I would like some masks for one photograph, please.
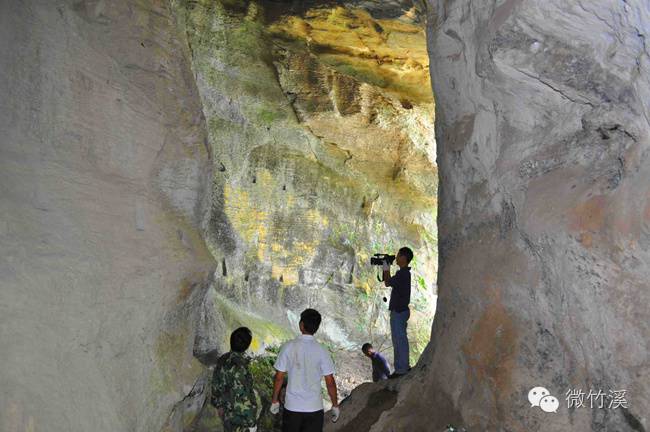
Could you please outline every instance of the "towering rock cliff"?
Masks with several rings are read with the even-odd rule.
[[[650,7],[646,1],[515,1],[486,2],[441,0],[428,2],[428,32],[433,87],[436,98],[436,124],[440,178],[439,233],[440,243],[439,300],[431,341],[415,373],[388,388],[398,394],[368,386],[358,390],[343,409],[347,415],[333,430],[369,430],[374,431],[441,430],[449,423],[475,431],[646,431],[650,426],[649,300],[650,254],[650,60],[647,39],[650,34]],[[556,413],[547,413],[529,403],[527,391],[536,386],[546,387],[561,403]],[[567,391],[605,392],[604,403],[568,408]],[[627,408],[611,404],[613,390],[626,390]]]
[[[326,317],[320,336],[334,348],[357,349],[367,340],[384,345],[389,339],[384,291],[369,263],[372,253],[393,252],[407,244],[416,251],[413,326],[413,358],[417,358],[428,338],[435,300],[435,275],[437,260],[435,223],[437,178],[433,124],[433,100],[430,85],[424,28],[412,6],[388,18],[378,18],[361,8],[317,2],[291,3],[263,1],[205,1],[175,3],[180,29],[186,35],[207,122],[209,141],[214,154],[214,198],[207,242],[220,265],[213,286],[206,299],[197,348],[199,356],[208,356],[213,349],[226,350],[229,331],[238,325],[252,326],[255,352],[284,341],[296,332],[298,315],[305,307],[315,307]]]

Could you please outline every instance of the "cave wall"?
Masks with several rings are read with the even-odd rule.
[[[650,33],[650,8],[646,1],[489,1],[428,1],[428,33],[432,81],[437,102],[436,125],[440,179],[439,235],[440,241],[439,301],[430,344],[414,374],[389,387],[399,392],[395,407],[383,413],[370,431],[443,430],[448,423],[475,431],[643,431],[650,427],[649,301],[650,251],[650,121],[650,62],[647,38]],[[568,408],[565,394],[569,390],[626,390],[627,408],[609,409],[607,397],[604,408]],[[557,413],[547,413],[527,402],[528,390],[543,385],[561,402]],[[363,403],[370,390],[365,389],[348,406],[349,415],[335,429],[344,430],[350,422],[368,412]]]
[[[262,28],[255,8],[243,8],[235,20],[218,14],[172,17],[187,6],[150,1],[79,2],[2,2],[0,17],[0,212],[0,347],[0,426],[7,431],[153,430],[182,428],[185,407],[200,406],[205,370],[192,356],[195,324],[205,319],[206,300],[219,303],[220,316],[227,316],[232,298],[288,320],[285,307],[298,309],[314,299],[339,309],[354,259],[339,265],[351,233],[335,233],[335,243],[300,254],[295,243],[258,245],[265,223],[277,223],[279,234],[295,227],[294,218],[308,219],[300,238],[323,234],[331,220],[368,220],[363,202],[377,193],[367,182],[343,174],[348,155],[307,132],[275,74],[278,70],[259,41]],[[429,51],[436,103],[438,158],[441,173],[439,306],[429,346],[417,368],[408,377],[386,384],[396,396],[365,386],[345,404],[338,429],[359,425],[368,401],[380,401],[385,411],[372,410],[370,431],[441,430],[448,422],[476,431],[647,430],[650,407],[647,346],[650,210],[648,30],[650,11],[643,0],[574,2],[511,0],[496,3],[440,0],[428,2]],[[563,393],[570,389],[627,389],[628,409],[567,409]],[[325,273],[310,272],[311,289],[299,290],[265,310],[292,281],[282,267],[298,255],[331,267]],[[526,393],[534,385],[543,385],[561,400],[555,415],[529,406]],[[209,273],[215,268],[211,253],[220,258],[217,284],[226,300],[205,293]],[[251,274],[261,274],[275,291],[249,292]],[[406,235],[382,226],[375,240]],[[341,271],[328,293],[319,289],[335,271]],[[350,217],[329,204],[349,200]],[[214,51],[219,36],[237,50]],[[318,208],[312,216],[294,214],[305,204]],[[285,196],[293,191],[300,206],[291,209]],[[264,258],[270,249],[281,257],[276,263]],[[245,207],[249,196],[265,208]],[[211,31],[193,33],[196,24]],[[210,2],[187,2],[203,7]]]
[[[464,422],[475,429],[506,430],[648,430],[650,408],[650,365],[648,361],[650,246],[650,121],[650,60],[646,39],[650,31],[650,6],[644,1],[541,2],[508,0],[494,5],[440,1],[429,4],[429,45],[434,82],[434,90],[439,99],[437,132],[442,142],[438,156],[441,169],[440,254],[441,311],[433,330],[430,364],[434,374],[449,372],[458,378],[439,382],[438,390],[448,394]],[[570,390],[627,390],[628,409],[567,408],[565,393]],[[550,414],[529,406],[527,391],[538,384],[545,387],[561,401],[558,413]]]
[[[208,276],[215,265],[204,243],[202,234],[209,208],[211,169],[200,102],[188,61],[188,54],[166,2],[100,1],[4,1],[0,3],[0,286],[0,429],[5,432],[64,431],[160,431],[176,403],[189,395],[188,403],[199,398],[204,368],[193,357],[194,329]],[[175,415],[173,428],[188,419]]]
[[[383,286],[376,280],[376,269],[368,265],[371,254],[378,252],[394,253],[402,245],[412,246],[419,259],[413,270],[419,282],[413,296],[419,301],[411,330],[423,347],[427,340],[434,301],[436,251],[435,222],[437,176],[432,118],[434,107],[428,78],[426,44],[422,24],[407,21],[373,19],[366,11],[339,7],[292,9],[289,3],[241,0],[223,1],[174,1],[176,14],[190,47],[193,69],[206,118],[209,144],[214,154],[213,202],[207,243],[219,264],[212,290],[206,298],[196,351],[203,357],[227,348],[228,334],[239,325],[248,325],[253,332],[252,351],[260,352],[293,336],[301,310],[315,306],[325,317],[319,336],[333,347],[356,350],[366,340],[384,346],[390,340]],[[403,58],[404,46],[412,47],[413,59]]]

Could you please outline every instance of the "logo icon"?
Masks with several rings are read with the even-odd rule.
[[[559,403],[558,399],[550,394],[549,390],[544,387],[538,386],[531,389],[528,393],[528,399],[531,404],[531,408],[534,407],[539,407],[543,411],[549,413],[551,412],[556,413],[559,407]]]
[[[559,402],[557,398],[553,396],[546,396],[541,399],[539,406],[545,412],[549,413],[552,412],[556,413],[559,406]]]
[[[539,406],[539,404],[541,400],[544,396],[550,395],[550,393],[546,388],[542,387],[534,387],[529,391],[528,395],[528,399],[531,404],[531,407]]]

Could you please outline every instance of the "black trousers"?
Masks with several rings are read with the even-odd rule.
[[[284,409],[283,411],[282,432],[323,432],[324,412],[323,410],[312,412],[295,412]]]

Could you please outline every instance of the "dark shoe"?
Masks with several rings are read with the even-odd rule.
[[[394,379],[399,378],[405,375],[406,374],[401,374],[395,372],[388,376],[388,379]]]

